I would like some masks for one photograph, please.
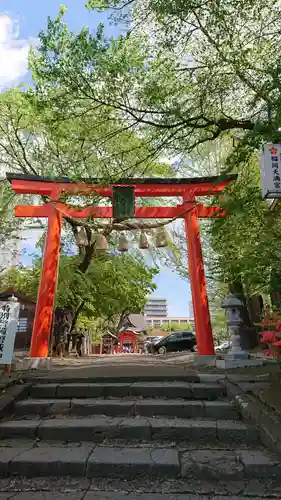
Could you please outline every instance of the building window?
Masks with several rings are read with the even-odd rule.
[[[17,333],[23,333],[27,331],[28,319],[27,317],[21,317],[23,318],[19,318],[17,326]]]

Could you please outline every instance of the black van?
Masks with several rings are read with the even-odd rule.
[[[196,344],[196,337],[194,332],[190,331],[182,331],[180,332],[174,332],[160,340],[155,343],[149,343],[146,347],[148,353],[155,354],[165,354],[169,352],[173,352],[188,351],[194,352]]]

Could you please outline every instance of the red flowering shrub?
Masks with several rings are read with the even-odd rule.
[[[278,313],[274,313],[272,318],[269,313],[267,313],[266,316],[262,322],[262,327],[266,329],[260,333],[260,343],[267,344],[268,348],[265,352],[266,356],[272,356],[277,359],[281,362],[281,321],[278,317]]]
[[[271,344],[275,342],[276,340],[276,332],[274,331],[265,331],[260,333],[261,337],[260,342],[268,344]]]

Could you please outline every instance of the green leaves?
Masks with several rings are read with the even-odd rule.
[[[203,2],[191,0],[89,0],[87,9],[110,9],[114,12],[129,14],[128,33],[113,40],[106,39],[102,24],[94,35],[85,26],[77,33],[71,33],[63,20],[64,6],[55,20],[48,19],[47,30],[40,32],[39,51],[30,53],[30,61],[35,87],[27,92],[11,91],[0,95],[0,150],[5,162],[17,171],[55,176],[68,176],[76,180],[87,177],[99,177],[104,184],[125,176],[173,176],[176,170],[160,160],[161,156],[180,157],[183,175],[204,174],[200,156],[201,150],[215,144],[220,151],[221,161],[215,164],[216,154],[209,158],[208,175],[222,171],[239,172],[239,180],[222,203],[229,216],[224,220],[217,220],[212,224],[211,241],[215,254],[213,276],[227,282],[241,277],[250,290],[268,289],[273,264],[278,267],[277,251],[280,246],[280,223],[260,199],[257,163],[258,152],[263,141],[280,141],[281,105],[280,90],[281,12],[278,0],[248,0]],[[75,288],[85,292],[93,285],[75,271],[74,285],[65,281],[74,295],[68,299],[75,302]],[[114,259],[102,264],[105,282],[112,276],[119,280]],[[100,287],[96,297],[106,293],[99,271],[91,266],[91,271]],[[113,293],[107,305],[107,314],[114,314],[118,299]],[[180,249],[175,255],[175,265],[179,268],[183,253]],[[103,300],[97,298],[93,308],[101,313]],[[120,280],[120,294],[123,300],[129,298]],[[240,144],[232,148],[233,135]],[[191,157],[192,165],[186,165]]]
[[[109,7],[110,5],[110,4],[109,0],[89,0],[85,5],[89,10],[96,9],[104,9]]]
[[[121,0],[99,2],[88,2],[88,9],[97,7],[111,9],[117,13],[130,11],[129,22],[130,35],[125,44],[138,43],[140,34],[147,33],[145,41],[145,59],[141,68],[133,74],[128,69],[126,76],[132,85],[126,88],[126,81],[121,74],[124,68],[120,65],[119,79],[112,84],[111,95],[115,94],[115,101],[123,107],[128,118],[134,117],[137,126],[141,121],[148,133],[156,139],[158,146],[171,151],[190,151],[199,144],[212,140],[231,131],[239,130],[252,141],[252,137],[246,131],[256,129],[260,143],[276,133],[280,124],[280,46],[280,30],[281,12],[278,0],[238,0],[235,4],[230,0],[222,2],[199,2],[192,0],[134,0],[127,2]],[[269,106],[271,111],[271,123],[267,120]],[[157,134],[153,128],[158,127]]]
[[[145,1],[93,0],[86,3],[89,9],[112,9],[118,11],[131,12],[131,29],[126,36],[121,36],[116,40],[105,40],[102,24],[94,35],[84,26],[78,34],[70,32],[63,21],[64,7],[55,20],[49,19],[46,31],[40,33],[39,51],[31,53],[30,64],[37,90],[30,94],[44,118],[43,125],[48,125],[47,135],[52,151],[62,151],[69,163],[75,154],[76,165],[72,164],[72,170],[79,170],[78,156],[80,148],[88,159],[80,170],[97,170],[103,174],[113,170],[139,175],[149,174],[156,168],[158,155],[188,154],[204,142],[215,141],[218,137],[239,132],[240,139],[258,148],[262,142],[279,134],[281,102],[279,85],[280,67],[280,28],[281,14],[277,1],[254,0],[239,0],[235,5],[229,0],[222,2],[167,1],[151,0]],[[67,154],[66,144],[71,142],[72,148]],[[59,164],[53,153],[49,159]],[[269,107],[271,111],[271,121],[267,120]]]
[[[253,157],[249,162],[245,164],[237,182],[230,189],[223,205],[227,213],[227,218],[213,222],[211,228],[211,243],[217,257],[213,265],[213,273],[222,281],[231,283],[241,279],[249,294],[261,293],[270,291],[271,271],[280,262],[278,257],[281,240],[281,224],[279,216],[271,212],[267,203],[261,200],[260,189],[257,179],[257,166]]]
[[[6,179],[0,179],[0,250],[8,244],[8,240],[13,238],[18,237],[17,232],[20,227],[20,221],[14,218],[13,210],[15,203],[15,196],[7,182]],[[0,267],[0,273],[2,270]]]

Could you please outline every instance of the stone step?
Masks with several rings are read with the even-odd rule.
[[[213,500],[214,498],[217,500],[253,500],[252,498],[243,496],[209,496],[205,495],[199,497],[196,493],[192,494],[178,493],[180,494],[161,494],[155,493],[151,494],[147,493],[131,493],[106,491],[70,492],[64,493],[40,491],[27,491],[29,492],[13,493],[0,493],[0,500]],[[255,497],[255,500],[267,500],[263,497]]]
[[[34,477],[28,478],[20,476],[16,476],[12,478],[1,479],[1,492],[7,496],[0,496],[1,500],[8,500],[12,497],[18,500],[82,500],[86,498],[94,500],[125,500],[124,496],[130,500],[212,500],[253,500],[280,499],[280,482],[265,479],[251,479],[232,481],[226,481],[210,480],[194,478],[192,479],[155,477],[149,478],[145,476],[128,480],[120,478],[111,478],[59,477]]]
[[[242,443],[251,443],[259,441],[259,435],[256,429],[241,422],[228,420],[200,420],[172,418],[148,417],[112,417],[99,415],[97,416],[80,418],[68,417],[61,418],[12,420],[0,423],[0,439],[22,438],[73,442],[84,441],[89,441],[98,443],[106,439],[149,440],[170,441],[208,441],[215,442],[220,441]]]
[[[16,402],[14,409],[16,415],[33,415],[46,416],[64,414],[83,416],[97,415],[98,414],[112,416],[169,416],[183,418],[200,418],[234,420],[239,419],[239,414],[233,404],[227,401],[206,401],[177,399],[173,400],[165,399],[101,399],[95,398],[65,399],[30,399]]]
[[[179,455],[177,449],[148,447],[144,448],[115,448],[98,446],[96,447],[84,445],[79,447],[50,446],[44,447],[34,447],[30,449],[22,448],[0,448],[0,473],[2,477],[19,475],[24,477],[47,476],[98,477],[119,476],[130,478],[143,475],[152,476],[162,475],[176,478],[180,473]]]
[[[0,473],[1,477],[19,476],[24,477],[34,477],[43,476],[61,477],[114,478],[130,480],[138,478],[162,477],[164,482],[167,478],[198,479],[216,481],[243,481],[254,478],[281,481],[281,466],[278,458],[258,449],[242,450],[237,449],[229,451],[199,449],[190,451],[180,451],[175,447],[156,447],[150,446],[128,447],[94,446],[89,444],[84,444],[78,447],[58,445],[35,445],[31,443],[20,446],[20,441],[17,448],[0,447]]]
[[[215,400],[224,397],[226,393],[224,387],[218,383],[199,383],[177,382],[145,382],[123,383],[89,383],[37,384],[32,386],[30,396],[36,398],[89,398],[112,397],[118,398],[124,397],[162,398],[178,399],[176,398],[203,400]]]
[[[90,371],[86,376],[79,376],[73,371],[71,375],[69,373],[59,376],[58,374],[52,373],[52,377],[48,376],[47,378],[36,374],[32,377],[32,374],[23,374],[22,379],[28,381],[33,380],[39,384],[54,383],[58,384],[71,383],[116,383],[117,379],[119,383],[132,383],[141,381],[146,382],[178,382],[201,383],[199,382],[208,383],[214,383],[225,378],[224,374],[207,374],[192,372],[186,372],[184,375],[175,373],[174,369],[172,373],[160,374],[154,371],[154,374],[145,374],[143,369],[141,375],[126,375],[122,374],[107,376],[109,375],[100,376],[99,372],[93,375]]]

